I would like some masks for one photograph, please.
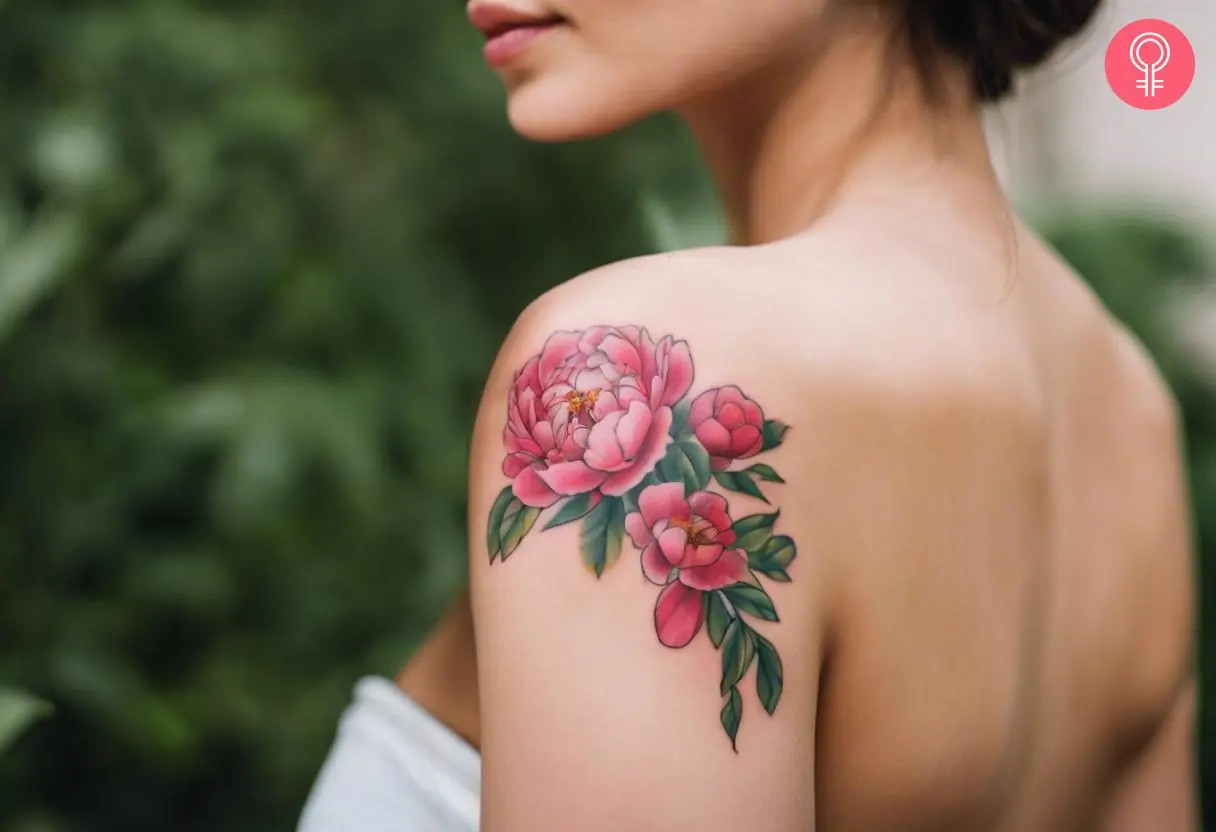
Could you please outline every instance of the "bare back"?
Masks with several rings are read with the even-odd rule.
[[[1064,830],[1100,828],[1145,748],[1158,738],[1181,696],[1190,668],[1190,558],[1176,419],[1171,399],[1140,347],[1110,319],[1080,280],[1029,235],[1019,237],[1006,294],[987,298],[970,276],[931,262],[946,297],[924,293],[914,260],[900,272],[876,264],[862,271],[899,276],[877,289],[920,334],[899,330],[886,335],[895,354],[878,362],[872,394],[879,402],[849,447],[890,445],[889,463],[867,454],[866,469],[834,481],[832,507],[855,506],[855,517],[833,520],[846,536],[824,582],[837,588],[838,608],[822,679],[817,746],[818,816],[824,829],[951,829]],[[1191,819],[1162,816],[1158,806],[1151,824],[1112,828],[1190,828]],[[1175,771],[1182,808],[1187,806],[1187,771]],[[822,464],[848,469],[829,449]]]
[[[787,582],[769,588],[780,620],[762,631],[784,658],[782,705],[767,718],[750,691],[742,698],[743,724],[735,751],[721,741],[716,688],[717,659],[708,643],[672,652],[653,640],[662,613],[635,564],[591,578],[567,557],[581,545],[574,528],[561,527],[524,539],[508,564],[489,565],[474,545],[472,571],[486,765],[484,829],[658,829],[995,830],[1135,829],[1137,805],[1171,799],[1179,830],[1191,823],[1185,733],[1167,726],[1190,678],[1190,554],[1175,412],[1150,362],[1072,273],[1027,233],[1008,251],[918,242],[866,247],[867,229],[841,222],[772,246],[690,252],[611,268],[568,284],[522,318],[491,381],[473,446],[472,534],[481,534],[499,488],[503,418],[499,401],[525,357],[556,328],[640,322],[694,344],[699,385],[741,384],[792,426],[777,456],[781,485],[768,496],[800,554]],[[1156,746],[1180,739],[1170,761],[1150,764]]]

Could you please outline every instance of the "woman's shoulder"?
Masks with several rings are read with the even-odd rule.
[[[811,542],[799,505],[806,489],[799,459],[813,429],[797,415],[786,372],[763,334],[742,280],[729,279],[729,270],[754,262],[741,252],[700,250],[631,260],[591,272],[545,295],[522,315],[504,346],[480,412],[470,457],[470,574],[483,708],[487,815],[507,816],[524,826],[557,817],[562,828],[659,828],[748,825],[759,800],[774,822],[793,828],[813,816],[806,800],[825,619],[814,559],[798,552]],[[698,777],[670,777],[695,761]]]
[[[949,465],[961,446],[949,422],[922,416],[955,413],[927,381],[933,362],[921,328],[934,332],[938,350],[951,342],[919,309],[933,304],[884,293],[881,269],[871,274],[863,258],[821,249],[703,249],[626,261],[590,272],[544,295],[521,316],[500,354],[480,410],[470,456],[470,571],[482,696],[489,813],[560,805],[566,827],[590,828],[613,805],[615,827],[746,826],[758,801],[785,827],[806,825],[820,673],[832,631],[845,620],[858,560],[878,565],[918,532],[908,507],[925,489],[921,472]],[[701,776],[670,778],[694,759]],[[727,792],[705,784],[735,782]]]
[[[596,268],[563,283],[536,299],[519,316],[501,350],[498,366],[504,385],[525,356],[533,353],[556,333],[598,327],[637,327],[657,341],[667,337],[690,344],[698,368],[716,378],[750,378],[779,390],[792,406],[802,407],[808,398],[822,411],[830,399],[848,400],[876,411],[884,410],[883,402],[906,413],[910,401],[950,406],[953,398],[992,393],[973,389],[979,363],[1001,359],[981,329],[985,324],[944,294],[913,290],[883,258],[831,239],[790,246],[708,247],[637,257]],[[965,339],[971,348],[962,356],[956,346]]]
[[[808,248],[795,251],[772,249],[703,249],[633,259],[589,272],[544,295],[521,315],[502,349],[483,398],[472,451],[474,490],[499,488],[503,507],[513,498],[541,511],[590,491],[625,497],[660,474],[659,483],[685,481],[690,493],[710,489],[758,513],[790,510],[792,538],[851,533],[860,517],[874,518],[871,496],[889,480],[889,471],[914,469],[931,446],[940,468],[961,467],[972,450],[970,439],[999,428],[993,418],[1022,418],[1026,411],[994,374],[976,368],[984,351],[977,322],[967,331],[927,300],[895,288],[879,268],[869,274],[866,258]],[[807,609],[834,619],[831,579],[798,582]]]

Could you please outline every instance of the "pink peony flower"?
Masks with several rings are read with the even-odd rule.
[[[516,375],[508,400],[508,419],[503,438],[508,452],[502,471],[513,480],[513,493],[526,505],[544,508],[563,497],[594,491],[617,497],[637,485],[660,462],[670,441],[671,407],[689,391],[693,376],[693,365],[687,342],[667,336],[656,344],[644,328],[599,326],[582,331],[559,331],[550,336],[539,355],[532,357]]]
[[[708,390],[695,398],[689,412],[689,426],[711,457],[711,467],[715,470],[724,470],[735,460],[749,457],[759,453],[763,445],[764,416],[760,406],[750,399],[737,386],[726,386]]]
[[[642,550],[642,571],[650,581],[664,587],[658,598],[655,613],[656,631],[661,642],[668,647],[682,647],[688,644],[700,629],[703,617],[702,592],[720,589],[749,578],[748,556],[741,550],[730,548],[736,540],[724,497],[714,493],[699,490],[686,498],[684,483],[664,483],[645,488],[638,498],[638,510],[625,517],[626,530],[635,546]]]

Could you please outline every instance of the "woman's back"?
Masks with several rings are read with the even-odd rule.
[[[830,612],[817,718],[816,796],[821,829],[1079,829],[1092,827],[1129,763],[1165,719],[1190,675],[1190,562],[1174,406],[1150,363],[1071,272],[1027,233],[998,247],[964,222],[940,223],[957,242],[932,243],[933,216],[903,245],[887,236],[864,248],[883,228],[872,212],[855,236],[843,229],[840,250],[860,252],[841,287],[828,348],[823,331],[777,325],[801,336],[790,352],[844,362],[831,370],[841,386],[861,388],[837,416],[837,436],[807,436],[802,481],[816,484],[783,509],[806,527],[809,579],[830,588],[821,602]],[[808,395],[802,407],[811,426],[821,405]],[[821,529],[832,529],[830,539],[815,547]],[[811,288],[805,303],[824,303]]]
[[[788,584],[757,577],[781,619],[753,626],[781,656],[784,694],[771,718],[761,707],[764,694],[743,683],[736,755],[720,730],[719,657],[707,638],[675,651],[654,643],[662,612],[626,538],[624,560],[597,580],[579,567],[579,535],[567,528],[530,532],[507,563],[492,565],[475,549],[473,567],[491,828],[676,829],[712,828],[817,829],[1076,829],[1094,826],[1115,800],[1131,764],[1159,732],[1190,676],[1190,564],[1173,405],[1150,364],[1076,278],[1027,233],[996,234],[909,189],[855,214],[834,215],[806,236],[751,249],[712,249],[626,263],[569,284],[537,304],[503,352],[511,372],[555,330],[629,322],[688,341],[696,372],[692,393],[731,384],[791,426],[780,447],[762,457],[784,482],[761,485],[772,506],[721,485],[732,517],[780,510],[775,530],[797,544]],[[474,447],[473,531],[480,531],[502,481],[493,452],[507,419],[506,390],[491,383]]]

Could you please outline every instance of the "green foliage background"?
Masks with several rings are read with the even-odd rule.
[[[9,832],[261,832],[291,828],[355,677],[395,670],[462,580],[465,443],[480,386],[499,340],[521,307],[547,287],[595,265],[712,233],[704,187],[687,143],[670,122],[660,119],[608,140],[551,148],[524,144],[505,125],[498,84],[481,66],[458,4],[298,0],[9,0],[0,11],[0,364],[0,678],[53,702],[56,712],[0,759],[0,828]],[[1161,358],[1186,407],[1202,539],[1209,551],[1216,533],[1216,399],[1165,316],[1170,293],[1211,273],[1206,251],[1173,220],[1097,217],[1071,212],[1046,224],[1054,239]]]

